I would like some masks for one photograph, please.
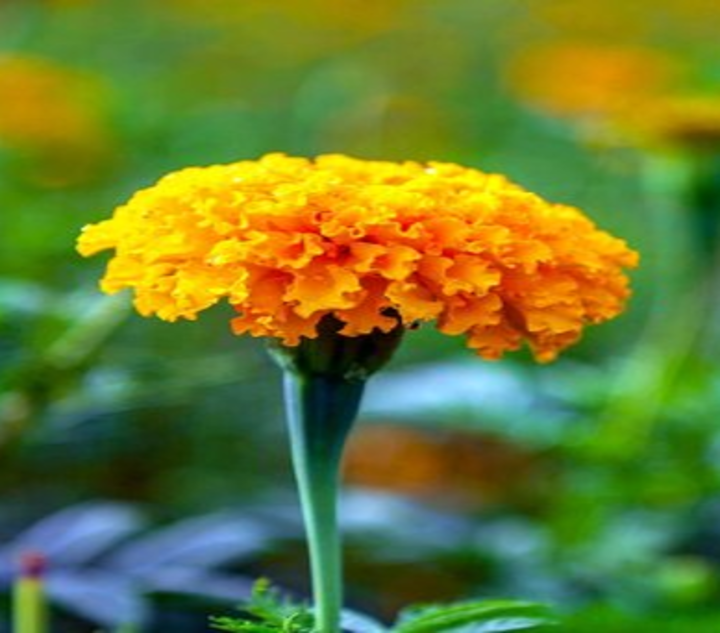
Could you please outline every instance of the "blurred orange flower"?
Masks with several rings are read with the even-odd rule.
[[[62,147],[95,146],[104,139],[105,131],[95,108],[93,88],[84,76],[49,61],[39,58],[16,56],[0,56],[0,143],[13,147],[25,149],[37,149]]]
[[[101,86],[93,78],[45,59],[15,55],[0,56],[0,144],[22,157],[22,168],[26,170],[25,176],[35,184],[52,187],[73,185],[95,178],[114,162],[115,157],[110,151],[112,146],[110,128],[106,120]]]
[[[344,479],[351,485],[387,490],[449,505],[474,505],[500,502],[532,496],[539,478],[548,476],[540,458],[497,438],[458,431],[440,431],[386,424],[373,424],[358,429],[349,443],[344,462]]]
[[[134,287],[137,311],[171,321],[188,318],[226,298],[240,315],[232,322],[235,333],[279,338],[288,346],[297,345],[302,337],[315,338],[319,321],[330,314],[344,324],[340,334],[352,337],[420,322],[437,320],[439,330],[449,335],[467,335],[468,345],[485,358],[496,359],[527,341],[540,361],[552,360],[559,351],[577,340],[586,324],[603,322],[621,312],[629,292],[623,268],[636,265],[637,256],[624,242],[601,231],[577,209],[549,203],[501,177],[452,164],[366,161],[338,155],[321,156],[314,160],[271,154],[259,160],[201,168],[190,168],[170,174],[117,209],[112,219],[86,227],[78,242],[84,256],[106,249],[116,250],[100,287],[108,293]]]
[[[676,67],[666,55],[648,48],[611,46],[587,43],[561,42],[529,48],[516,57],[509,70],[508,77],[511,88],[524,102],[554,115],[578,119],[603,119],[667,89],[674,77]]]

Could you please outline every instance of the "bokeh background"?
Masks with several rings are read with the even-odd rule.
[[[196,323],[167,324],[132,314],[127,296],[107,298],[97,291],[103,258],[82,261],[73,248],[80,227],[106,217],[133,192],[175,168],[253,158],[273,150],[303,155],[338,152],[366,158],[452,161],[502,173],[548,198],[581,207],[604,228],[627,239],[643,255],[628,313],[613,323],[588,331],[582,343],[553,365],[538,367],[523,352],[496,364],[478,360],[458,342],[425,328],[411,334],[390,368],[373,382],[346,460],[347,493],[343,502],[349,606],[386,622],[409,604],[494,595],[547,601],[567,617],[567,631],[659,633],[720,631],[720,414],[718,221],[720,214],[720,5],[715,0],[345,0],[1,0],[0,9],[0,602],[2,631],[8,631],[9,592],[18,554],[38,550],[48,557],[55,632],[207,630],[207,615],[227,613],[246,596],[253,578],[264,575],[300,599],[308,595],[308,574],[282,416],[278,375],[259,342],[230,335],[227,308],[217,308]]]

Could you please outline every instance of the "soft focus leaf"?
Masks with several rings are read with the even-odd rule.
[[[20,555],[25,552],[38,552],[48,559],[50,567],[79,565],[91,561],[120,541],[139,531],[146,523],[139,511],[127,505],[107,502],[94,502],[71,507],[44,518],[17,536],[15,540],[0,551],[0,560],[7,560]]]
[[[503,600],[487,600],[416,608],[402,612],[397,625],[394,629],[395,633],[433,633],[441,631],[462,631],[478,633],[487,633],[505,631],[535,630],[554,625],[555,621],[551,616],[547,607],[532,603]]]
[[[448,361],[419,364],[408,368],[380,374],[369,386],[362,414],[371,418],[403,420],[435,424],[441,419],[446,426],[458,428],[481,428],[505,436],[521,438],[523,441],[543,445],[556,443],[570,417],[567,404],[548,389],[542,389],[543,376],[537,369],[514,365],[509,361],[504,366],[479,363],[472,361]],[[548,386],[558,391],[558,377],[552,381],[548,380]],[[581,372],[582,367],[575,367],[567,376]],[[543,424],[537,424],[537,419],[542,419]]]
[[[131,573],[141,575],[151,574],[156,570],[169,566],[213,567],[221,564],[240,560],[258,554],[273,536],[271,526],[262,524],[254,519],[231,513],[222,513],[185,520],[135,540],[116,550],[108,560],[108,564]]]
[[[344,609],[341,614],[341,627],[345,630],[355,633],[385,633],[389,630],[376,620],[364,614],[355,611]]]
[[[145,591],[156,593],[162,593],[185,594],[191,596],[201,596],[234,604],[246,601],[251,595],[254,581],[250,579],[225,573],[186,567],[169,566],[157,569],[143,577],[141,585]]]
[[[474,526],[461,515],[449,512],[439,512],[400,496],[367,489],[349,489],[342,495],[340,507],[340,518],[343,529],[352,534],[379,536],[389,549],[388,554],[401,558],[411,552],[421,550],[426,552],[452,549],[460,543],[466,542],[473,536]],[[413,530],[407,530],[409,525],[413,526]],[[383,542],[377,545],[382,548]]]
[[[63,606],[69,611],[99,625],[112,628],[130,624],[139,625],[146,621],[149,614],[149,603],[139,592],[137,586],[109,571],[84,570],[80,571],[59,571],[48,576],[47,591],[52,601]]]

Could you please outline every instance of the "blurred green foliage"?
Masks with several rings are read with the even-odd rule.
[[[416,432],[421,452],[403,454],[391,435],[383,442],[427,472],[450,459],[453,437],[475,437],[478,445],[463,457],[492,464],[487,470],[451,480],[467,494],[415,486],[407,493],[432,509],[433,521],[375,504],[359,514],[365,526],[348,540],[349,601],[388,622],[405,603],[482,596],[507,596],[552,602],[569,615],[571,631],[720,631],[720,494],[720,373],[718,369],[718,254],[716,234],[720,180],[712,148],[700,155],[662,156],[588,143],[571,124],[540,114],[519,99],[506,72],[509,62],[534,44],[571,40],[654,47],[691,67],[697,85],[714,87],[720,77],[710,2],[567,3],[558,0],[413,2],[401,0],[278,2],[205,0],[6,0],[0,4],[0,537],[7,541],[35,520],[75,502],[106,498],[138,504],[159,524],[193,514],[267,504],[283,515],[295,513],[276,371],[257,341],[235,339],[228,330],[229,309],[218,308],[198,323],[165,324],[133,315],[126,297],[106,298],[95,289],[104,263],[80,260],[73,250],[78,231],[172,168],[252,158],[273,150],[307,155],[333,151],[371,158],[455,161],[502,173],[552,199],[582,207],[606,229],[626,238],[644,255],[629,313],[614,323],[588,332],[584,342],[553,367],[534,367],[523,354],[495,366],[471,359],[461,343],[424,329],[411,335],[387,374],[377,379],[363,424],[396,425]],[[301,594],[307,591],[301,543],[292,539],[236,566],[242,573],[268,575]],[[375,533],[366,512],[388,516]],[[67,630],[91,630],[80,621]]]

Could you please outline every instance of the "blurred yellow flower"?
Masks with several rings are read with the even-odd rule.
[[[674,74],[674,65],[664,54],[648,48],[612,46],[577,42],[561,42],[529,48],[516,57],[509,69],[508,77],[511,88],[526,103],[554,115],[576,119],[601,120],[665,90],[672,81]]]
[[[0,57],[0,143],[13,148],[39,150],[66,147],[95,147],[104,140],[105,133],[93,101],[95,97],[88,81],[79,74],[44,59],[9,55]]]
[[[116,210],[113,218],[84,228],[78,248],[85,257],[106,249],[115,250],[100,288],[109,293],[134,287],[137,311],[171,321],[181,318],[194,319],[199,312],[226,298],[240,315],[232,321],[235,333],[278,338],[289,347],[298,344],[301,337],[315,338],[319,321],[330,314],[344,324],[341,334],[351,337],[436,319],[439,330],[450,335],[467,335],[468,346],[491,360],[528,342],[539,360],[546,361],[577,340],[586,324],[606,321],[621,312],[629,292],[623,268],[636,265],[637,256],[624,242],[601,231],[577,209],[549,203],[500,176],[452,164],[373,162],[331,154],[311,160],[272,153],[256,161],[189,169],[169,174]]]

